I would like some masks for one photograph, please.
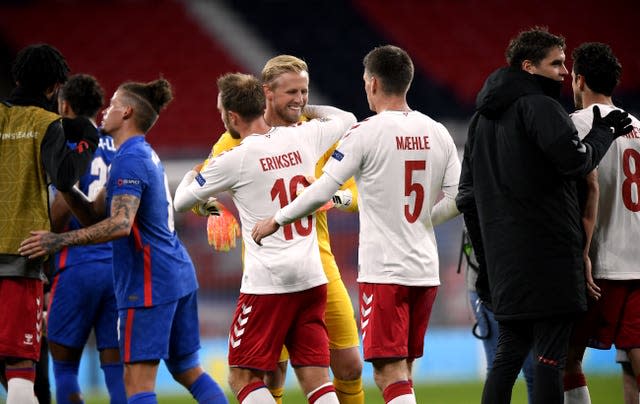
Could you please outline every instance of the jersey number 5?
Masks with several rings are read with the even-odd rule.
[[[636,212],[640,211],[640,153],[634,149],[627,149],[623,151],[622,162],[622,166],[625,177],[625,179],[622,184],[622,197],[625,207],[632,212]],[[633,190],[635,186],[635,202],[633,199]]]
[[[425,193],[423,185],[417,182],[413,182],[413,171],[426,170],[426,161],[422,160],[409,160],[405,162],[405,196],[410,197],[412,193],[415,193],[414,206],[412,212],[409,204],[404,204],[404,215],[409,223],[414,223],[418,218],[420,216],[424,201]]]
[[[288,194],[286,187],[284,178],[280,178],[276,180],[271,190],[271,199],[274,200],[278,199],[281,208],[285,206],[296,198],[297,194],[298,185],[308,185],[306,179],[301,175],[295,175],[289,183]],[[301,236],[308,236],[312,230],[312,216],[310,215],[306,217],[307,225],[305,226],[302,222],[303,218],[300,219],[291,224],[284,225],[283,229],[285,240],[289,240],[293,239],[293,230],[291,225],[293,224],[297,233]]]

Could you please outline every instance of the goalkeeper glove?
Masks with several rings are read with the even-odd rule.
[[[208,216],[207,225],[207,235],[208,243],[217,251],[222,251],[226,252],[236,247],[236,238],[241,236],[239,225],[233,214],[226,209],[221,203],[217,202],[216,203],[218,215],[211,214]]]
[[[222,205],[218,202],[216,198],[212,197],[208,197],[210,198],[206,202],[196,204],[192,209],[193,212],[200,216],[211,216],[209,215],[220,216],[220,208]]]
[[[335,207],[339,209],[345,209],[351,204],[352,200],[352,192],[348,189],[343,190],[338,190],[332,197],[332,198],[319,208],[315,212],[323,212]],[[301,184],[298,184],[296,195],[300,195],[304,190],[305,187]],[[306,176],[305,178],[309,184],[315,183],[316,178],[312,176]]]
[[[351,205],[352,201],[352,192],[348,189],[343,190],[339,190],[333,195],[332,200],[334,207],[340,209],[346,209]]]

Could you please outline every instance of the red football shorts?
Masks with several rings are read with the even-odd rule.
[[[364,355],[364,359],[368,361],[384,358],[403,358],[414,359],[423,356],[424,339],[438,287],[419,287],[388,284],[381,284],[359,283],[360,320]]]
[[[38,279],[14,277],[1,277],[0,282],[0,300],[3,306],[2,317],[0,324],[0,358],[10,357],[15,358],[28,359],[39,361],[43,321],[43,282]]]
[[[593,330],[590,334],[588,345],[594,348],[603,349],[610,349],[613,343],[619,349],[640,348],[640,280],[608,280],[600,279],[596,281],[602,292],[602,297],[589,309],[594,311],[592,319]]]
[[[228,361],[230,366],[267,371],[275,370],[283,344],[288,350],[292,367],[308,366],[329,367],[329,354],[328,335],[324,320],[327,289],[325,284],[307,290],[293,293],[264,295],[240,294],[230,330],[228,347],[229,351]]]

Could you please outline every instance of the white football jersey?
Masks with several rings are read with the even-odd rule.
[[[358,282],[397,284],[411,286],[439,286],[439,265],[435,235],[431,220],[431,211],[441,190],[445,187],[457,187],[460,175],[460,163],[456,147],[449,133],[443,125],[419,112],[384,111],[354,126],[345,136],[324,168],[324,172],[339,183],[343,183],[354,174],[357,185],[360,225]]]
[[[610,148],[598,166],[599,197],[598,214],[590,251],[594,278],[618,280],[640,279],[640,268],[638,264],[637,242],[640,238],[640,121],[631,115],[633,131],[613,142]],[[571,116],[581,138],[586,137],[592,126],[593,112],[592,106],[575,112]],[[595,103],[599,108],[603,117],[616,107]]]
[[[322,268],[315,227],[315,217],[310,215],[281,228],[259,246],[252,240],[251,231],[258,221],[273,216],[278,209],[288,204],[306,183],[305,176],[313,176],[316,163],[322,154],[338,140],[348,127],[338,119],[328,120],[321,119],[302,123],[291,127],[276,127],[266,134],[247,136],[238,146],[215,157],[188,188],[201,200],[225,190],[230,190],[234,202],[239,211],[244,245],[244,270],[240,292],[247,294],[263,294],[288,293],[305,290],[328,282]]]

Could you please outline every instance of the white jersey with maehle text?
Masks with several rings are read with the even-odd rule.
[[[278,209],[286,205],[295,197],[302,186],[308,185],[304,176],[313,176],[316,163],[322,154],[338,140],[355,120],[346,121],[339,119],[315,119],[290,127],[274,127],[267,134],[247,136],[238,146],[215,157],[188,188],[200,200],[227,190],[231,192],[233,200],[239,212],[244,244],[244,270],[240,292],[247,294],[262,294],[289,293],[309,289],[328,282],[321,264],[315,226],[315,217],[310,215],[282,227],[259,246],[252,239],[251,230],[258,221],[273,216]]]
[[[420,112],[385,111],[357,124],[347,133],[324,168],[324,172],[341,184],[354,174],[359,191],[358,202],[360,219],[359,266],[358,282],[385,283],[412,286],[439,286],[439,265],[436,242],[431,217],[432,209],[441,191],[445,189],[457,191],[460,174],[460,163],[456,147],[449,133],[444,126]]]
[[[640,121],[631,115],[633,129],[630,133],[615,140],[598,166],[599,199],[598,206],[598,214],[590,251],[594,278],[618,280],[640,279],[637,244],[640,237]],[[584,138],[591,128],[593,119],[593,106],[571,113],[571,118],[577,128],[580,138]],[[615,106],[600,104],[593,104],[598,106],[603,117],[613,110]]]

